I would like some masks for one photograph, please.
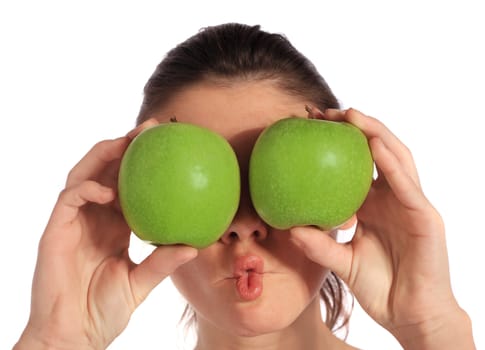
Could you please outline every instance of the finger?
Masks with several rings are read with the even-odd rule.
[[[337,274],[340,278],[346,282],[349,280],[352,260],[352,249],[350,245],[337,243],[334,238],[327,233],[313,227],[295,227],[290,230],[291,238],[304,252],[309,259],[323,266],[328,268]]]
[[[159,124],[159,121],[155,118],[150,118],[136,127],[128,133],[125,135],[131,139],[134,139],[140,132],[148,128],[155,126]]]
[[[138,126],[128,133],[126,136],[118,138],[114,140],[106,140],[98,143],[82,158],[70,172],[66,183],[66,187],[69,187],[86,180],[98,179],[98,177],[113,161],[121,159],[131,140],[143,130],[158,124],[158,120],[151,118]]]
[[[344,121],[347,119],[346,118],[345,114],[346,110],[344,110],[329,108],[328,110],[327,108],[323,114],[324,119],[334,121]]]
[[[380,138],[386,146],[399,160],[404,166],[404,167],[414,180],[419,187],[420,185],[419,178],[413,156],[408,147],[380,121],[375,118],[366,115],[355,109],[351,108],[345,111],[342,111],[330,109],[325,111],[325,117],[331,120],[336,120],[349,122],[359,128],[367,137],[369,139],[376,137]]]
[[[157,248],[144,260],[131,271],[130,276],[130,282],[133,295],[136,305],[139,305],[158,284],[181,265],[195,258],[198,252],[195,248],[184,246],[172,245],[174,246],[161,246]]]
[[[305,110],[307,111],[308,115],[307,117],[310,119],[324,119],[325,117],[324,113],[319,109],[316,107],[312,105],[305,105]]]
[[[85,181],[77,185],[62,191],[56,204],[51,217],[50,224],[62,224],[74,220],[78,214],[80,208],[90,202],[100,204],[105,204],[114,200],[116,196],[116,191],[111,188],[102,185],[94,181]]]
[[[419,186],[402,165],[395,155],[395,154],[391,152],[380,138],[374,137],[369,142],[376,166],[379,170],[379,175],[383,175],[396,197],[401,203],[407,207],[416,209],[418,205],[425,204],[424,197]]]
[[[112,140],[107,140],[99,142],[80,160],[70,172],[67,178],[66,187],[72,187],[84,181],[96,179],[109,164],[116,159],[120,159],[128,146],[130,141],[129,137],[122,137]]]

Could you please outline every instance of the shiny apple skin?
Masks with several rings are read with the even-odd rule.
[[[293,117],[289,117],[278,121],[264,130],[259,136],[251,154],[249,171],[250,191],[253,204],[260,217],[270,226],[280,229],[286,229],[296,226],[314,225],[326,230],[338,227],[349,219],[360,208],[368,193],[373,179],[373,160],[366,137],[358,128],[348,123]]]
[[[125,218],[132,231],[141,239],[157,245],[176,244],[184,244],[200,248],[206,247],[219,239],[230,224],[238,208],[240,192],[240,173],[237,159],[233,149],[223,137],[207,129],[194,125],[175,122],[161,124],[144,131],[131,142],[124,155],[120,167],[118,183],[120,204]]]

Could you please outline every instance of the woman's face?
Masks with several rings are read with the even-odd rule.
[[[316,297],[328,271],[307,258],[301,250],[291,242],[289,232],[271,229],[258,217],[250,201],[247,179],[249,157],[256,138],[263,129],[279,119],[290,116],[306,116],[305,106],[308,102],[283,92],[270,81],[242,82],[224,86],[206,83],[197,84],[176,95],[157,114],[158,120],[165,122],[175,116],[179,122],[190,123],[208,128],[224,136],[234,148],[239,161],[241,172],[241,197],[239,209],[231,225],[219,241],[200,251],[197,258],[179,268],[171,276],[175,285],[197,313],[198,323],[206,323],[230,334],[251,336],[276,331],[292,324]]]

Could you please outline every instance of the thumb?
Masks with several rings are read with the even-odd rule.
[[[187,246],[175,245],[169,246],[161,246],[156,248],[153,252],[131,271],[130,276],[130,282],[134,300],[138,306],[158,284],[180,266],[196,257],[198,253],[197,249]]]
[[[290,229],[291,239],[295,244],[301,248],[309,259],[329,269],[338,275],[344,282],[348,281],[350,275],[352,260],[352,249],[350,245],[336,242],[331,232],[326,232],[314,227],[295,227]]]

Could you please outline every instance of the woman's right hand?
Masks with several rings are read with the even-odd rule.
[[[126,326],[132,313],[154,287],[179,266],[195,257],[197,253],[195,249],[185,246],[164,246],[156,248],[140,265],[132,262],[128,254],[130,230],[122,215],[117,198],[117,177],[121,158],[133,137],[145,128],[157,124],[156,120],[149,120],[130,132],[127,136],[112,140],[103,141],[95,145],[69,173],[65,189],[61,192],[40,242],[36,268],[33,280],[31,310],[29,321],[15,349],[104,349],[121,333]]]

